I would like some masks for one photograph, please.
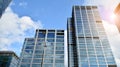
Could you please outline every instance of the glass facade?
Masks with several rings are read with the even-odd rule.
[[[98,11],[97,6],[73,6],[72,17],[68,19],[67,27],[68,47],[68,66],[71,67],[117,67],[112,53],[111,48],[108,41],[101,19]]]
[[[25,39],[22,51],[21,56],[19,67],[64,67],[64,30],[41,30],[37,29],[36,31],[35,38],[27,38]]]
[[[5,10],[9,4],[12,0],[0,0],[0,16],[1,18],[2,14]]]
[[[14,52],[8,51],[0,51],[0,67],[18,67],[18,63],[19,59]]]

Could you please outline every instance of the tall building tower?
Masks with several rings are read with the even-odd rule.
[[[67,26],[68,48],[68,66],[71,67],[117,67],[114,59],[113,54],[111,50],[111,48],[108,41],[101,19],[98,11],[97,6],[73,6],[72,13],[72,17],[70,18],[68,18]]]
[[[114,12],[116,14],[115,21],[117,27],[120,33],[120,3],[119,3]]]
[[[19,57],[12,51],[0,51],[0,67],[18,67],[18,65]]]
[[[0,19],[2,15],[5,10],[12,0],[0,0]]]
[[[43,30],[38,29],[37,28],[36,33],[34,38],[27,38],[25,39],[21,55],[20,60],[20,62],[19,67],[64,67],[64,30],[47,30],[41,29]]]

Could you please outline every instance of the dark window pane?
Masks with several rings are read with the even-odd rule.
[[[38,38],[45,38],[46,33],[39,33],[38,36]]]

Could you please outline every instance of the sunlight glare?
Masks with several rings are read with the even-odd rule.
[[[112,15],[111,13],[110,19],[115,20],[116,15],[113,13]]]

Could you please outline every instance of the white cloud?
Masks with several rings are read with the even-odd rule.
[[[20,2],[19,5],[20,6],[24,7],[28,5],[28,3],[26,2]]]
[[[21,49],[20,49],[23,44],[23,42],[24,38],[30,35],[34,36],[33,34],[35,33],[32,33],[36,31],[34,30],[37,28],[42,28],[42,25],[40,21],[34,21],[28,16],[24,16],[20,17],[15,13],[14,13],[10,7],[8,7],[3,15],[0,20],[0,50],[8,50],[19,51],[19,53]],[[16,44],[16,45],[20,44],[19,45],[19,47],[15,48],[11,48],[14,42],[15,43],[17,42],[19,44]],[[16,50],[13,50],[14,49]]]

